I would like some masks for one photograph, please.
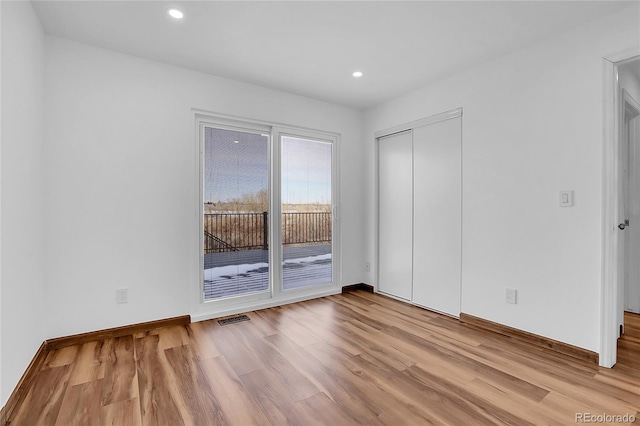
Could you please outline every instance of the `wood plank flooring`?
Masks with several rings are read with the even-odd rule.
[[[640,314],[625,312],[624,319],[624,327],[625,333],[622,338],[618,340],[617,368],[624,370],[628,369],[637,371],[640,370]]]
[[[611,370],[461,325],[455,320],[369,292],[355,292],[249,313],[251,320],[221,327],[216,321],[199,322],[50,351],[23,403],[11,414],[10,425],[315,425],[446,425],[564,425],[576,423],[576,413],[632,415],[640,420],[640,316],[627,315],[625,336],[620,342],[618,365]]]

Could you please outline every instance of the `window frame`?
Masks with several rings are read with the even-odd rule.
[[[190,287],[192,320],[197,321],[321,297],[339,293],[341,289],[340,245],[339,194],[339,152],[340,134],[274,123],[194,110],[195,174],[197,193],[194,198],[196,218],[195,225],[191,227],[193,237]],[[269,135],[269,228],[281,230],[281,164],[280,160],[281,136],[288,136],[306,138],[331,143],[332,151],[332,282],[287,290],[282,290],[282,239],[281,232],[269,232],[269,276],[270,289],[265,292],[252,293],[220,299],[204,300],[204,255],[203,251],[204,175],[204,129],[208,127]]]
[[[275,268],[278,276],[274,276],[274,293],[295,295],[307,293],[309,288],[326,289],[334,287],[340,282],[340,265],[339,242],[340,230],[338,216],[338,168],[337,148],[338,136],[323,132],[318,132],[288,127],[276,127],[273,132],[272,145],[277,145],[277,152],[273,153],[274,162],[272,164],[273,169],[277,172],[277,176],[272,176],[274,180],[273,188],[279,188],[276,194],[272,194],[272,204],[278,206],[279,215],[272,215],[276,223],[270,224],[271,229],[278,229],[277,240],[271,241],[279,247],[280,254],[279,261],[281,266],[283,255],[282,234],[281,187],[282,183],[281,168],[281,150],[283,137],[290,137],[314,140],[321,142],[330,143],[332,148],[331,180],[332,241],[332,279],[330,283],[313,285],[287,290],[283,289],[282,267]]]
[[[254,301],[271,298],[273,286],[271,282],[267,291],[255,292],[227,297],[218,299],[204,300],[204,255],[203,251],[204,239],[203,235],[204,223],[204,162],[205,158],[204,151],[204,132],[207,127],[249,133],[269,135],[268,148],[269,155],[268,160],[268,171],[269,179],[268,190],[270,195],[272,186],[271,179],[271,159],[272,151],[271,147],[273,143],[271,129],[267,126],[254,125],[251,123],[237,122],[226,120],[199,120],[198,132],[199,170],[198,176],[199,182],[199,208],[198,221],[199,255],[198,278],[199,304],[206,304],[221,305],[223,306],[234,303],[234,299],[237,301]],[[271,250],[269,250],[269,259],[271,259]],[[269,207],[269,213],[272,207],[270,202]],[[268,279],[272,280],[271,273]]]

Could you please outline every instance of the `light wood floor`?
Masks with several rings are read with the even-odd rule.
[[[23,404],[15,409],[10,425],[247,425],[258,424],[335,425],[368,424],[405,425],[443,424],[462,425],[497,424],[575,424],[576,413],[623,415],[628,413],[640,418],[640,316],[628,317],[627,336],[620,342],[620,363],[613,369],[605,369],[463,326],[454,320],[371,293],[358,292],[248,313],[250,321],[225,326],[209,321],[65,348],[50,352]]]

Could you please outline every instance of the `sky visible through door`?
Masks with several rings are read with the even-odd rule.
[[[268,234],[269,194],[269,135],[206,127],[204,132],[203,239],[204,261],[204,299],[208,300],[269,291],[269,257]]]
[[[282,251],[283,255],[282,270],[282,284],[284,290],[330,283],[332,280],[332,143],[294,136],[281,136],[281,147]]]
[[[210,300],[270,291],[269,256],[270,245],[269,176],[269,135],[207,127],[204,132],[203,206],[204,300]],[[332,282],[331,260],[332,222],[331,189],[332,145],[326,142],[290,137],[281,137],[281,195],[282,203],[279,207],[282,226],[281,268],[283,290]]]

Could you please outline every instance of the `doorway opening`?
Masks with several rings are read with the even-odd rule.
[[[618,227],[625,232],[620,233],[622,255],[621,259],[621,286],[620,293],[623,311],[640,314],[640,258],[640,228],[636,225],[640,225],[640,105],[637,100],[640,93],[640,59],[631,63],[621,66],[619,70],[619,76],[621,87],[621,128],[620,132],[621,152],[621,197],[624,220]],[[632,78],[637,84],[627,81],[627,78]],[[634,70],[625,76],[626,70]],[[624,324],[624,314],[622,314],[622,324]],[[628,68],[629,64],[634,68]],[[632,94],[630,90],[637,92]]]
[[[600,366],[611,367],[616,364],[618,355],[618,340],[624,332],[625,311],[640,310],[640,267],[635,259],[640,258],[640,139],[640,107],[637,100],[640,96],[640,53],[635,50],[604,59],[605,83],[604,87],[605,115],[604,119],[603,224],[603,278],[602,293]]]

